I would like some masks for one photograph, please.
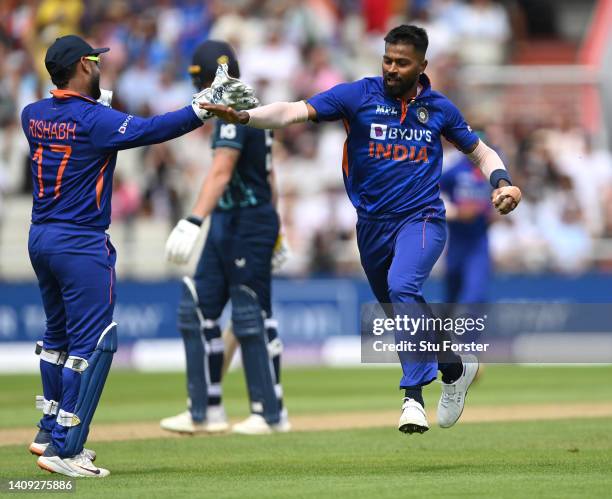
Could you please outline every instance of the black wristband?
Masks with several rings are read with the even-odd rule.
[[[186,220],[191,223],[199,227],[201,227],[202,223],[203,223],[203,219],[193,215],[191,215],[187,217],[186,216]]]
[[[492,172],[490,176],[490,183],[493,188],[498,188],[498,185],[501,180],[505,180],[510,185],[512,185],[512,182],[508,173],[505,169],[497,169]]]

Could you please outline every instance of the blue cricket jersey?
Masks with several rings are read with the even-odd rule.
[[[271,166],[271,149],[273,140],[271,131],[253,128],[243,125],[232,124],[217,120],[212,140],[212,148],[227,147],[238,150],[240,154],[233,172],[232,177],[217,205],[216,211],[221,211],[258,206],[264,204],[270,203],[272,198],[269,177]]]
[[[479,169],[466,157],[459,161],[442,174],[440,184],[443,193],[447,195],[452,203],[459,206],[471,205],[478,214],[473,220],[468,222],[458,221],[448,221],[450,243],[464,240],[473,242],[480,237],[486,237],[491,206],[490,196],[492,187]]]
[[[203,125],[190,106],[159,116],[144,118],[126,114],[102,105],[89,97],[68,90],[53,90],[51,98],[40,100],[25,107],[21,114],[22,126],[29,143],[33,186],[32,223],[65,222],[104,230],[110,225],[112,181],[118,151],[165,141],[178,137]]]
[[[346,190],[359,215],[371,218],[384,218],[413,213],[430,205],[444,211],[440,199],[439,181],[442,167],[442,135],[460,150],[468,150],[479,140],[465,121],[457,107],[441,93],[432,90],[428,77],[422,73],[420,77],[421,93],[414,99],[409,101],[392,97],[385,93],[382,77],[369,77],[350,83],[340,84],[307,100],[316,111],[318,120],[327,121],[342,119],[347,133],[343,158],[343,175]]]

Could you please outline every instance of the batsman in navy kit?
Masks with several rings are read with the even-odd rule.
[[[218,321],[227,303],[231,301],[233,334],[240,345],[250,404],[251,415],[244,421],[233,426],[233,433],[260,434],[289,430],[286,411],[283,407],[281,386],[279,382],[281,345],[271,313],[271,262],[279,234],[279,220],[273,200],[271,157],[272,136],[270,130],[260,130],[217,120],[212,140],[213,162],[190,215],[179,221],[168,238],[166,252],[169,261],[179,264],[186,263],[192,253],[204,220],[210,216],[208,235],[193,278],[183,277],[183,289],[178,314],[178,327],[184,340],[187,372],[188,411],[161,421],[161,428],[182,433],[216,433],[228,430],[229,426],[223,406],[221,381],[225,347]],[[219,62],[227,63],[231,77],[239,77],[239,65],[232,49],[226,42],[207,40],[196,49],[190,70],[195,87],[199,90],[209,85]]]
[[[115,303],[115,251],[106,232],[110,223],[112,179],[119,150],[163,142],[190,132],[211,116],[197,105],[202,102],[225,102],[247,107],[252,105],[252,91],[228,77],[224,69],[220,68],[214,87],[194,96],[191,104],[177,111],[145,119],[112,110],[108,91],[104,101],[99,85],[101,56],[108,48],[95,49],[78,36],[69,35],[57,39],[46,52],[45,65],[57,90],[51,91],[52,97],[27,105],[21,113],[22,127],[29,143],[33,191],[33,205],[29,241],[29,255],[38,280],[46,317],[46,327],[42,342],[37,343],[43,392],[36,405],[44,412],[38,424],[39,431],[29,449],[39,456],[37,463],[42,469],[74,477],[105,477],[110,471],[93,465],[96,453],[83,447],[117,347],[117,324],[112,320]],[[231,98],[237,90],[240,100]]]
[[[342,120],[346,131],[342,169],[346,191],[358,214],[357,237],[362,264],[374,295],[380,303],[407,304],[424,304],[423,284],[442,251],[446,240],[445,208],[440,198],[439,184],[442,164],[442,138],[449,140],[478,166],[494,188],[491,199],[499,213],[508,214],[520,202],[520,190],[511,184],[510,178],[499,156],[473,133],[456,106],[446,97],[433,89],[426,74],[428,38],[425,30],[416,26],[402,25],[391,30],[385,37],[385,52],[382,59],[382,77],[368,77],[354,82],[340,84],[305,101],[295,102],[277,102],[248,111],[239,111],[223,105],[202,104],[203,108],[229,122],[270,129],[310,120],[315,122]],[[403,372],[400,386],[405,392],[398,429],[406,433],[421,433],[429,429],[421,389],[436,378],[439,369],[442,374],[442,394],[438,407],[438,424],[449,428],[458,420],[463,410],[466,393],[478,370],[477,359],[452,352],[399,354]]]

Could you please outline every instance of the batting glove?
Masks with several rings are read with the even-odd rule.
[[[181,219],[172,231],[167,240],[165,248],[166,259],[170,262],[181,265],[187,263],[192,253],[201,228],[201,222],[198,224],[194,217],[189,219]]]
[[[199,108],[199,103],[206,103],[219,104],[231,107],[237,110],[244,110],[256,107],[259,103],[258,99],[254,96],[254,91],[250,86],[235,78],[229,77],[227,64],[220,64],[217,69],[215,78],[211,86],[194,95],[192,102],[192,107],[200,119],[204,121],[214,116],[213,114],[203,109]]]
[[[279,232],[273,251],[271,262],[272,272],[278,272],[290,257],[291,251],[286,239],[283,234]]]

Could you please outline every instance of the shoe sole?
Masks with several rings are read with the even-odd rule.
[[[274,433],[272,429],[271,428],[258,430],[244,430],[240,429],[232,428],[232,433],[234,434],[249,435],[259,436],[257,435],[270,435]]]
[[[29,451],[32,455],[39,456],[39,457],[43,455],[45,449],[41,449],[36,443],[32,443],[29,447]]]
[[[230,431],[230,425],[227,423],[214,423],[206,426],[205,427],[204,432],[210,434],[215,434],[226,433]]]
[[[172,433],[176,433],[182,435],[195,435],[200,433],[204,433],[204,430],[193,431],[185,430],[174,429],[161,426],[159,427],[164,430]]]
[[[465,393],[463,406],[456,420],[452,424],[445,426],[439,425],[440,427],[445,429],[450,428],[458,422],[461,417],[465,407],[466,402],[469,389],[476,379],[480,368],[480,361],[476,358],[477,361],[476,366],[476,370],[466,389]]]
[[[104,478],[111,475],[109,473],[105,475],[99,474],[100,475],[92,474],[81,474],[73,471],[66,466],[58,466],[54,467],[52,463],[48,462],[41,457],[37,461],[37,466],[43,470],[52,473],[62,474],[62,475],[71,477],[72,478]]]
[[[405,423],[397,427],[399,431],[406,434],[411,434],[415,433],[422,434],[429,430],[429,426],[424,426],[413,423]]]
[[[292,428],[290,424],[285,425],[275,426],[273,424],[272,429],[275,434],[276,433],[286,433],[290,432]]]
[[[73,472],[68,468],[64,468],[54,467],[52,463],[49,463],[45,461],[40,461],[43,459],[42,457],[37,460],[38,467],[42,469],[51,473],[56,473],[60,474],[74,478],[82,476]]]

